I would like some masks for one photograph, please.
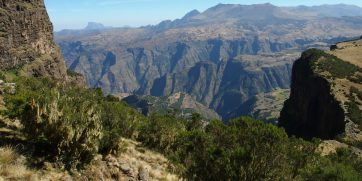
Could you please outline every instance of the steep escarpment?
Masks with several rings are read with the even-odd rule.
[[[45,8],[43,0],[2,0],[0,3],[0,70],[8,69],[16,67],[24,66],[24,73],[36,76],[50,75],[57,78],[64,78],[66,74],[66,67],[59,49],[53,40],[53,28]]]
[[[254,38],[245,38],[238,40],[209,39],[200,41],[189,41],[163,42],[159,44],[143,46],[143,45],[121,45],[113,40],[109,40],[108,49],[90,40],[72,42],[62,41],[59,44],[61,47],[67,63],[70,69],[81,73],[85,76],[90,87],[98,86],[107,92],[112,93],[130,93],[136,91],[140,94],[151,94],[156,79],[169,74],[179,74],[187,70],[196,69],[202,65],[207,64],[222,68],[230,60],[232,60],[243,54],[252,55],[258,54],[259,50],[258,46],[263,46],[264,52],[270,54],[276,51],[283,50],[286,48],[278,48],[278,50],[269,50],[272,45],[268,42],[262,43],[256,43]],[[296,46],[292,41],[287,47]],[[166,95],[158,91],[157,94]],[[262,57],[255,57],[254,59],[259,59]],[[107,62],[113,62],[111,65]]]
[[[156,46],[149,49],[143,48],[135,48],[117,47],[104,50],[96,45],[92,45],[82,42],[74,42],[69,44],[65,42],[60,43],[67,60],[70,69],[84,74],[89,86],[92,87],[101,87],[106,93],[130,93],[135,92],[140,95],[165,96],[169,96],[175,93],[184,92],[190,95],[199,102],[215,110],[226,119],[230,109],[233,110],[240,106],[240,102],[244,102],[254,95],[264,92],[269,92],[275,89],[289,87],[291,67],[293,62],[299,55],[299,53],[292,51],[284,53],[274,54],[254,55],[253,48],[242,48],[245,44],[241,41],[209,40],[208,41],[186,42],[179,42]],[[231,103],[218,105],[221,101],[224,103],[226,98],[236,95],[240,97]],[[244,53],[251,55],[239,56]],[[239,111],[238,115],[242,115]]]
[[[361,52],[359,44],[360,40],[343,43],[343,45],[347,44],[351,46],[338,47],[329,53],[314,49],[304,52],[301,58],[295,62],[293,67],[291,91],[290,98],[286,101],[279,120],[280,126],[284,127],[289,134],[301,137],[308,138],[316,137],[324,139],[332,139],[341,134],[345,134],[345,139],[353,142],[362,140],[360,133],[362,113],[361,108],[361,84],[362,70],[356,62],[360,62],[361,60],[357,52]]]
[[[337,135],[343,133],[345,126],[345,119],[344,112],[340,104],[331,93],[331,83],[324,78],[314,73],[313,65],[320,57],[315,57],[311,49],[309,52],[305,52],[300,59],[296,61],[293,67],[291,91],[290,98],[285,103],[285,105],[281,113],[281,116],[279,124],[285,128],[287,132],[299,136],[309,138],[316,137],[328,139],[328,138],[332,138]]]
[[[215,110],[226,120],[242,115],[250,115],[248,104],[244,104],[255,95],[264,92],[270,92],[276,89],[283,88],[289,88],[290,76],[290,71],[294,57],[299,56],[296,54],[291,55],[275,56],[263,55],[265,56],[239,56],[233,60],[216,63],[208,62],[199,62],[193,67],[177,73],[167,74],[158,79],[156,79],[151,90],[151,95],[159,96],[164,95],[170,95],[177,92],[186,92],[199,101]]]

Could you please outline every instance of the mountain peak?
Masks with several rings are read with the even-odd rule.
[[[88,25],[84,28],[87,30],[96,30],[105,29],[108,28],[103,25],[103,24],[95,22],[88,22]]]
[[[278,7],[270,3],[263,3],[261,4],[253,4],[249,6],[263,7]]]
[[[191,18],[200,14],[201,13],[197,10],[195,9],[191,11],[186,14],[182,19],[187,19]]]

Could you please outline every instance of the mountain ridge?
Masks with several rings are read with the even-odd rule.
[[[192,16],[187,18],[187,20],[193,19],[197,21],[201,19],[210,18],[211,21],[220,20],[228,18],[247,19],[256,20],[260,18],[263,19],[267,18],[268,19],[280,18],[283,19],[309,19],[311,18],[316,19],[326,17],[332,17],[339,18],[345,16],[362,16],[362,8],[354,5],[341,4],[331,5],[307,6],[285,7],[279,7],[269,3],[263,4],[244,5],[238,4],[219,4],[213,7],[209,8],[202,12],[197,11],[196,15],[194,9],[185,15],[186,16],[192,13]],[[169,27],[174,27],[180,24],[185,23],[183,18],[172,21],[170,20],[166,20],[156,25],[146,26],[147,27],[164,27],[167,23]],[[235,14],[235,12],[239,12],[242,14]],[[256,16],[255,12],[259,12]],[[264,12],[261,15],[260,12]]]

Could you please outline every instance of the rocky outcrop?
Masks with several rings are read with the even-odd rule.
[[[86,167],[79,176],[76,176],[72,179],[77,180],[119,180],[140,181],[163,180],[175,181],[182,179],[170,171],[176,167],[171,164],[169,160],[162,155],[147,149],[143,147],[141,143],[126,139],[122,139],[120,143],[122,146],[123,152],[118,156],[111,155],[103,156],[99,155],[93,160],[92,164]]]
[[[346,42],[339,44],[329,52],[313,49],[304,52],[301,58],[296,61],[293,66],[291,90],[290,98],[285,103],[279,121],[279,125],[285,128],[288,134],[309,139],[315,137],[326,139],[334,139],[338,135],[344,135],[344,139],[350,142],[362,141],[361,132],[362,109],[361,105],[362,93],[362,70],[359,65],[361,52],[361,40]],[[344,49],[337,49],[343,45]]]
[[[182,180],[171,171],[176,167],[171,164],[169,160],[162,155],[143,147],[141,143],[126,139],[122,139],[121,142],[123,151],[121,155],[117,156],[113,155],[96,155],[92,162],[84,167],[80,170],[73,170],[71,173],[67,171],[58,163],[44,162],[43,168],[35,167],[31,168],[27,162],[28,159],[23,152],[15,150],[15,147],[0,147],[0,157],[2,160],[1,165],[0,180],[65,180],[69,181],[76,180],[107,180],[111,181],[115,180],[140,181],[162,180],[173,181]],[[0,134],[7,130],[2,128]],[[1,125],[4,119],[0,119],[0,123]]]
[[[305,52],[300,59],[295,62],[293,67],[292,76],[291,94],[289,99],[285,103],[285,105],[281,113],[279,124],[286,129],[287,132],[294,135],[306,138],[318,137],[320,138],[329,139],[333,138],[337,135],[343,133],[345,126],[345,119],[344,112],[340,104],[333,95],[331,89],[331,83],[324,78],[314,73],[315,71],[313,68],[314,61],[317,61],[310,52]]]
[[[24,66],[24,73],[36,76],[50,75],[59,79],[64,79],[66,76],[66,67],[59,49],[53,40],[53,28],[45,8],[43,0],[0,0],[0,69],[4,70],[16,67]]]

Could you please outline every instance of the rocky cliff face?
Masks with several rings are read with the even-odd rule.
[[[286,101],[285,106],[281,113],[280,124],[285,128],[287,132],[303,137],[308,138],[316,137],[328,139],[342,133],[344,130],[345,125],[344,120],[344,111],[331,93],[331,84],[324,78],[314,74],[313,66],[315,59],[313,59],[311,52],[305,52],[302,56],[302,58],[296,61],[293,67],[291,91],[290,98]]]
[[[286,56],[273,56],[273,58],[266,56],[241,56],[229,61],[216,63],[208,62],[199,62],[194,67],[178,73],[168,74],[158,79],[156,79],[151,90],[151,95],[159,96],[172,94],[176,92],[187,92],[197,100],[215,110],[226,120],[243,115],[250,115],[248,111],[249,107],[246,103],[254,96],[263,92],[271,92],[276,89],[281,88],[289,88],[290,76],[290,71],[294,58],[298,55],[290,55]],[[278,59],[277,63],[274,61]]]
[[[66,77],[66,67],[59,49],[53,40],[53,28],[45,8],[43,0],[0,0],[0,70],[8,69],[16,67],[24,66],[24,73],[36,76],[50,75],[60,79]]]
[[[172,43],[147,49],[141,48],[128,48],[124,50],[117,48],[107,51],[99,47],[79,42],[70,43],[66,42],[60,43],[67,60],[73,60],[68,62],[69,68],[85,75],[87,81],[90,87],[102,87],[107,93],[130,93],[135,92],[140,95],[169,96],[178,92],[184,92],[190,95],[196,100],[217,111],[225,119],[230,119],[229,113],[238,108],[251,97],[259,93],[272,91],[281,88],[289,88],[291,69],[293,61],[299,56],[298,52],[279,54],[254,55],[257,51],[251,47],[246,49],[244,43],[238,41],[232,42],[221,40],[208,40],[208,41]],[[250,55],[240,56],[244,51]],[[242,115],[240,111],[237,115],[234,116]]]
[[[341,134],[344,134],[346,139],[354,141],[361,141],[362,139],[360,132],[362,120],[361,101],[362,81],[362,70],[360,64],[361,40],[343,43],[337,45],[344,45],[343,48],[335,46],[335,50],[328,52],[314,49],[304,52],[301,58],[294,63],[292,74],[291,92],[290,97],[285,103],[279,122],[280,126],[284,127],[289,134],[309,139],[315,137],[326,139],[332,139]]]

